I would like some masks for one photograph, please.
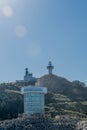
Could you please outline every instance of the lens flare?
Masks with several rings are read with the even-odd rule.
[[[4,16],[11,17],[13,15],[13,11],[11,7],[9,6],[4,6],[2,10],[2,11],[4,15]]]
[[[23,25],[20,25],[16,26],[16,27],[15,31],[17,36],[19,37],[23,37],[27,35],[27,28]]]

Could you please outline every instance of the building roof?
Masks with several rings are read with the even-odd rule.
[[[34,86],[31,86],[27,87],[22,87],[21,90],[22,93],[27,93],[31,92],[38,93],[45,93],[43,94],[47,93],[47,88],[45,87],[40,87]]]

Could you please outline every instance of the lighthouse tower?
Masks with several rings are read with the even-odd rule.
[[[53,67],[51,62],[50,60],[47,67],[49,75],[52,74],[52,70],[54,69],[54,65]]]

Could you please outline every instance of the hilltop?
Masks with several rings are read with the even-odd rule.
[[[62,114],[76,115],[81,116],[85,116],[87,113],[87,89],[86,85],[82,82],[78,81],[77,80],[72,82],[63,77],[58,76],[51,73],[47,74],[42,76],[43,77],[37,78],[37,84],[38,86],[47,87],[48,91],[48,93],[45,98],[45,104],[46,102],[45,109],[46,113],[52,113],[50,114],[54,117],[55,115]],[[20,94],[20,91],[21,87],[25,86],[29,86],[30,85],[30,81],[25,81],[21,80],[13,83],[4,83],[0,84],[0,119],[8,119],[15,118],[17,117],[19,113],[23,113],[24,110],[23,109],[24,102],[23,99],[23,95]],[[30,74],[29,76],[31,76]]]
[[[86,97],[87,92],[87,88],[84,83],[76,80],[76,81],[71,82],[65,78],[57,76],[58,75],[50,74],[50,75],[48,74],[46,75],[45,75],[39,78],[38,81],[39,86],[42,86],[47,87],[48,91],[48,92],[53,93],[59,93],[64,95],[68,97],[71,97],[72,101],[73,99],[78,100],[83,100],[87,99],[87,95]]]
[[[87,109],[86,111],[87,105],[87,88],[84,83],[76,80],[76,81],[71,82],[65,78],[52,74],[48,74],[43,76],[38,79],[38,84],[39,86],[43,86],[47,87],[48,91],[48,94],[46,96],[46,105],[47,103],[46,110],[47,110],[54,115],[62,113],[63,114],[67,113],[70,114],[81,115],[81,113],[86,114],[87,114]]]

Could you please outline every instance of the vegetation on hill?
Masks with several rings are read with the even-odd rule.
[[[44,86],[48,88],[48,94],[46,95],[45,102],[46,102],[45,109],[47,113],[51,113],[53,117],[54,116],[58,114],[64,114],[79,115],[83,115],[81,116],[87,115],[87,89],[86,85],[82,82],[78,81],[75,81],[71,82],[66,79],[52,74],[53,75],[45,75],[42,77],[38,79],[38,83],[40,86]],[[20,88],[24,86],[28,86],[30,84],[27,82],[15,82],[13,83],[4,83],[0,84],[0,120],[4,119],[8,119],[15,118],[17,117],[19,113],[23,113],[23,95],[20,94]]]
[[[81,82],[76,80],[76,81],[71,82],[66,79],[52,74],[53,75],[45,75],[40,78],[39,77],[38,83],[40,86],[44,86],[48,88],[48,94],[46,96],[46,101],[47,107],[46,105],[46,110],[54,115],[59,114],[66,114],[66,113],[70,114],[81,115],[83,116],[87,114],[87,88],[85,84],[86,83]]]
[[[17,94],[19,93],[13,92],[8,91],[6,90],[20,91],[20,89],[15,82],[14,84],[12,83],[2,83],[4,84],[0,84],[0,120],[8,119],[15,118],[18,116],[18,113],[23,113],[23,95]]]

